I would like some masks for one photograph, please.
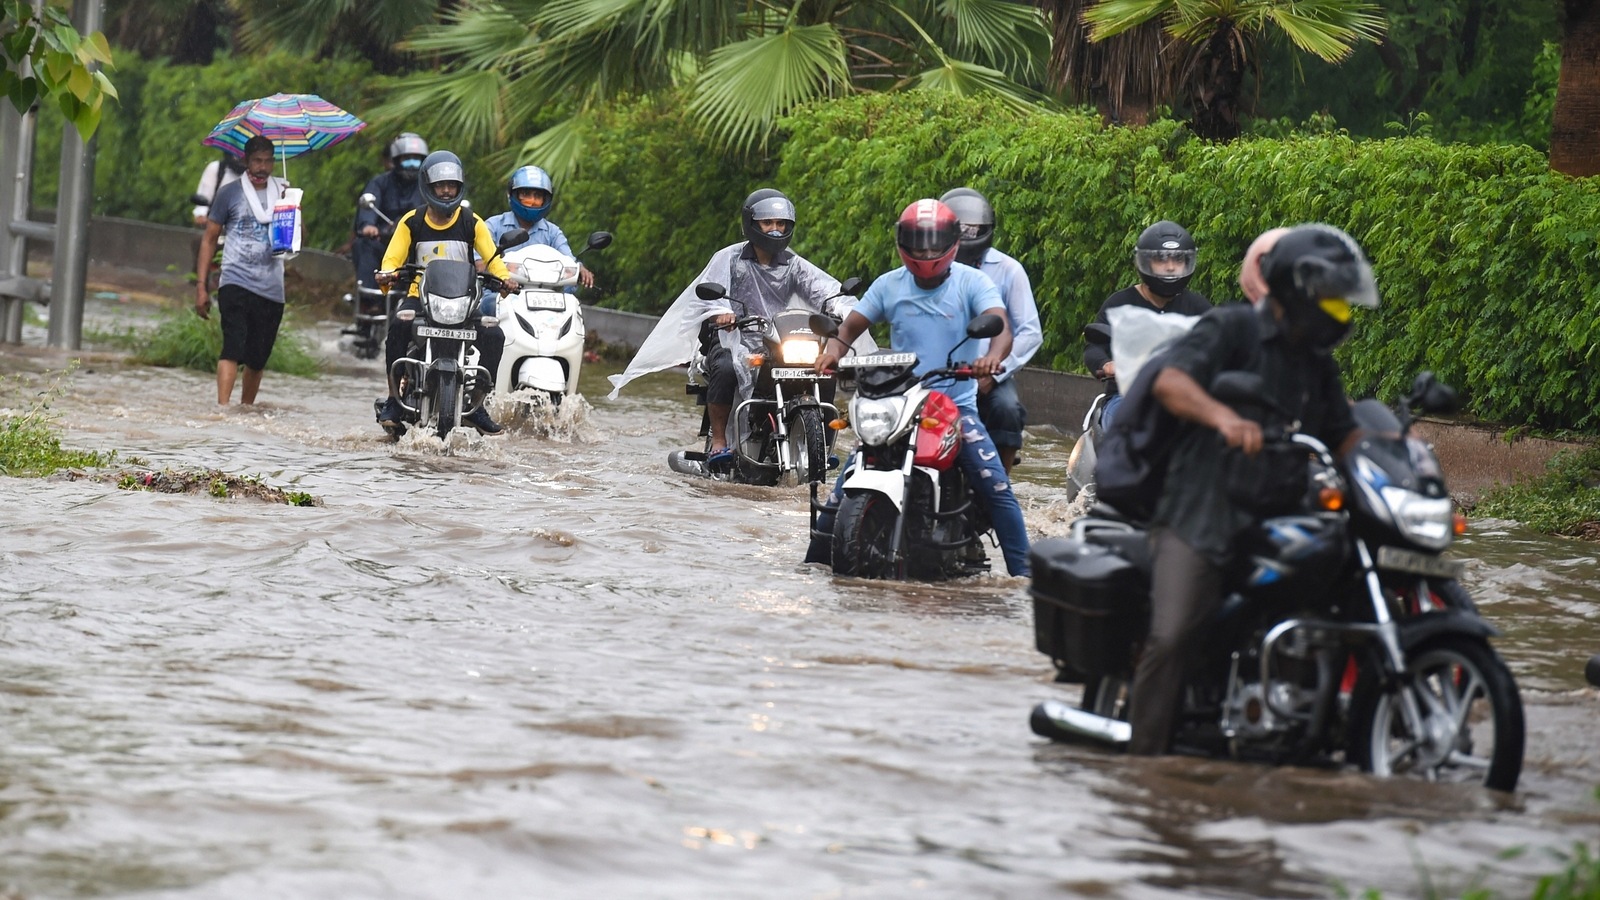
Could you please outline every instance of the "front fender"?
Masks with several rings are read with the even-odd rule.
[[[1400,641],[1402,648],[1408,651],[1436,637],[1446,634],[1458,634],[1484,640],[1502,635],[1499,630],[1478,616],[1456,611],[1435,611],[1399,622]]]
[[[897,510],[903,512],[904,504],[905,478],[899,471],[887,471],[865,468],[857,466],[846,478],[842,486],[843,492],[847,495],[870,492],[877,492],[887,497],[895,506]]]

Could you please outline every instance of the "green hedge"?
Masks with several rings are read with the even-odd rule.
[[[647,313],[661,313],[700,270],[715,250],[740,239],[739,211],[745,195],[770,180],[771,162],[726,158],[715,151],[709,141],[689,123],[682,102],[672,99],[661,102],[640,101],[599,113],[595,131],[588,136],[590,151],[576,175],[557,188],[558,198],[551,215],[577,248],[590,230],[610,230],[616,238],[612,246],[585,260],[596,273],[597,300],[607,307]],[[807,208],[801,217],[815,215]]]
[[[1600,333],[1600,179],[1577,180],[1549,172],[1544,156],[1523,146],[1440,145],[1418,137],[1359,142],[1338,134],[1215,145],[1188,139],[1175,123],[1163,122],[1136,131],[1103,127],[1090,114],[1019,115],[986,103],[913,93],[859,97],[808,108],[782,122],[788,133],[776,179],[810,218],[798,249],[837,275],[876,274],[897,265],[889,229],[904,204],[964,183],[985,191],[998,210],[997,246],[1019,258],[1032,277],[1047,338],[1038,362],[1081,371],[1079,330],[1108,293],[1132,283],[1131,243],[1148,223],[1166,217],[1190,227],[1202,250],[1194,286],[1216,301],[1238,299],[1237,263],[1252,236],[1275,225],[1322,220],[1346,229],[1369,251],[1384,299],[1382,310],[1359,316],[1353,338],[1340,350],[1351,392],[1392,397],[1423,367],[1465,390],[1472,411],[1486,419],[1592,431],[1600,426],[1600,382],[1590,371]]]

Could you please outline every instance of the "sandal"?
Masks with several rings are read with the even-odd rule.
[[[722,470],[732,466],[734,454],[731,448],[724,448],[707,455],[705,464],[708,470]]]

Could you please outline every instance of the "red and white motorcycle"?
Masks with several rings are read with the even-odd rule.
[[[831,539],[833,569],[837,575],[877,578],[938,580],[989,569],[981,539],[990,529],[987,511],[974,495],[957,460],[961,445],[961,413],[949,395],[929,387],[931,382],[976,378],[970,366],[951,364],[955,350],[968,340],[994,337],[1004,329],[1002,318],[984,313],[968,324],[967,337],[950,350],[946,365],[917,376],[915,353],[886,351],[839,360],[840,374],[853,379],[856,392],[849,405],[849,421],[861,443],[840,486],[843,495],[830,533],[818,531],[817,517],[826,510],[812,493],[812,534]],[[812,330],[832,336],[838,328],[825,316],[812,317]]]

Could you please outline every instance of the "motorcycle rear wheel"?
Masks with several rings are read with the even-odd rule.
[[[826,480],[827,462],[821,409],[805,407],[791,414],[787,427],[787,436],[790,458],[795,466],[795,476],[797,484],[807,484]]]
[[[1483,640],[1453,633],[1437,638],[1407,652],[1411,685],[1392,691],[1384,691],[1375,672],[1364,671],[1356,686],[1350,706],[1350,759],[1363,770],[1384,777],[1407,775],[1433,781],[1467,783],[1476,781],[1494,790],[1514,791],[1523,761],[1525,734],[1523,710],[1515,682],[1501,658]],[[1426,734],[1419,738],[1411,734],[1401,710],[1401,692],[1412,691],[1425,722]]]
[[[836,575],[880,579],[903,579],[905,575],[904,561],[894,563],[894,549],[891,542],[899,512],[889,499],[876,492],[846,496],[838,509],[833,534],[833,567]]]

